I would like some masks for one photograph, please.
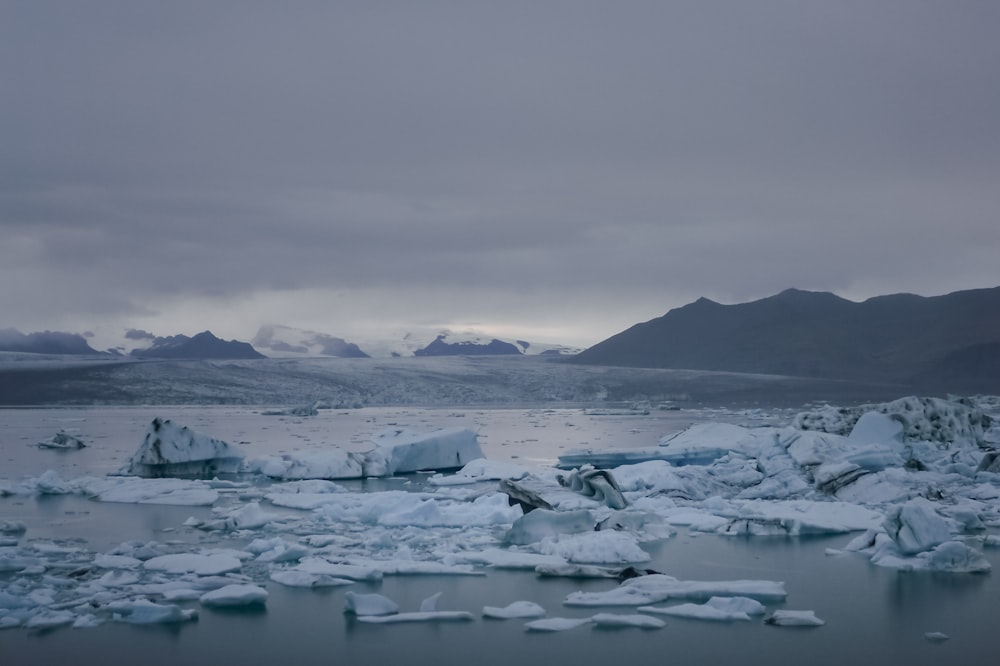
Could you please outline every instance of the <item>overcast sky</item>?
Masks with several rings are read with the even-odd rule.
[[[446,327],[585,346],[703,296],[726,303],[758,299],[791,287],[834,292],[853,301],[897,291],[933,295],[1000,284],[1000,3],[993,1],[601,1],[203,2],[0,0],[0,328],[118,334],[133,326],[164,335],[211,330],[222,337],[249,340],[261,324],[280,323],[353,339],[407,327]]]

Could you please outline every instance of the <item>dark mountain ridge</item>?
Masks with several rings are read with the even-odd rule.
[[[150,348],[133,350],[131,355],[137,358],[152,359],[257,359],[266,357],[258,352],[248,343],[234,340],[226,341],[219,339],[208,330],[191,337],[179,335],[156,339]]]
[[[24,334],[13,328],[0,330],[0,351],[45,354],[93,355],[100,353],[91,347],[83,336],[76,334],[48,331]]]
[[[1000,377],[990,372],[1000,341],[1000,287],[972,290],[932,297],[901,294],[875,297],[859,303],[828,293],[790,289],[770,297],[747,303],[726,306],[703,298],[644,323],[638,324],[581,352],[571,362],[632,367],[690,369],[790,375],[805,377],[912,384],[916,386],[941,386],[943,390],[964,391],[974,386],[977,392],[991,385],[1000,390]]]

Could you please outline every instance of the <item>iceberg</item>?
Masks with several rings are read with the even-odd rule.
[[[360,478],[364,475],[362,455],[335,448],[325,448],[317,450],[304,450],[278,455],[266,456],[248,461],[246,467],[252,472],[259,473],[271,478],[283,480],[344,479]]]
[[[263,588],[253,584],[230,584],[203,594],[200,598],[200,603],[205,606],[226,608],[231,607],[258,606],[265,604],[269,593]]]
[[[363,465],[365,475],[373,477],[390,476],[399,473],[409,473],[421,471],[457,469],[476,459],[484,457],[475,432],[466,428],[451,428],[422,433],[407,429],[385,429],[374,436],[375,448],[365,453]]]
[[[189,476],[210,477],[220,473],[237,473],[244,457],[240,450],[221,440],[195,433],[186,427],[177,425],[169,420],[154,418],[147,430],[143,442],[119,473],[123,475],[157,478],[175,476]]]
[[[898,507],[892,509],[885,519],[885,529],[903,554],[911,555],[927,551],[953,538],[947,521],[937,513],[933,504],[928,500],[917,497]]]

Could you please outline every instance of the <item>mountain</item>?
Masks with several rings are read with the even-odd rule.
[[[192,337],[178,335],[155,339],[150,347],[143,349],[135,349],[130,353],[133,357],[146,359],[258,359],[266,357],[255,350],[250,344],[233,340],[224,342],[207,330]]]
[[[996,355],[1000,345],[1000,287],[957,292],[935,298],[903,294],[874,297],[858,304],[829,293],[790,289],[773,296],[749,303],[725,305],[703,298],[650,321],[636,325],[581,352],[570,361],[597,365],[712,370],[945,386],[957,392],[983,383],[1000,388],[1000,375],[990,375],[981,369],[997,365]]]
[[[15,329],[11,328],[0,330],[0,351],[44,354],[93,355],[100,353],[91,347],[83,336],[69,333],[48,331],[31,333],[26,335]]]
[[[330,335],[278,325],[267,325],[260,328],[251,343],[254,348],[265,351],[271,356],[295,357],[308,356],[319,356],[349,358],[368,358],[368,354],[355,344]]]
[[[449,343],[445,341],[447,336],[442,334],[426,346],[413,352],[415,356],[498,355],[522,355],[522,350],[516,345],[493,338],[487,343],[468,341]]]

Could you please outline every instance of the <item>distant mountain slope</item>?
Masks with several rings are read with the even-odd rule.
[[[191,337],[179,335],[156,339],[150,348],[133,350],[131,356],[146,359],[258,359],[266,357],[258,352],[248,343],[236,341],[224,341],[216,337],[208,330]]]
[[[48,331],[31,333],[26,335],[14,328],[0,330],[0,351],[47,354],[97,354],[100,352],[90,347],[84,336],[69,333]]]
[[[636,325],[580,353],[571,361],[588,364],[657,368],[679,368],[775,374],[870,381],[900,381],[948,379],[948,385],[960,391],[967,375],[994,355],[1000,342],[1000,287],[929,297],[901,294],[876,297],[857,304],[830,293],[790,289],[759,301],[727,306],[703,298],[647,322]]]

